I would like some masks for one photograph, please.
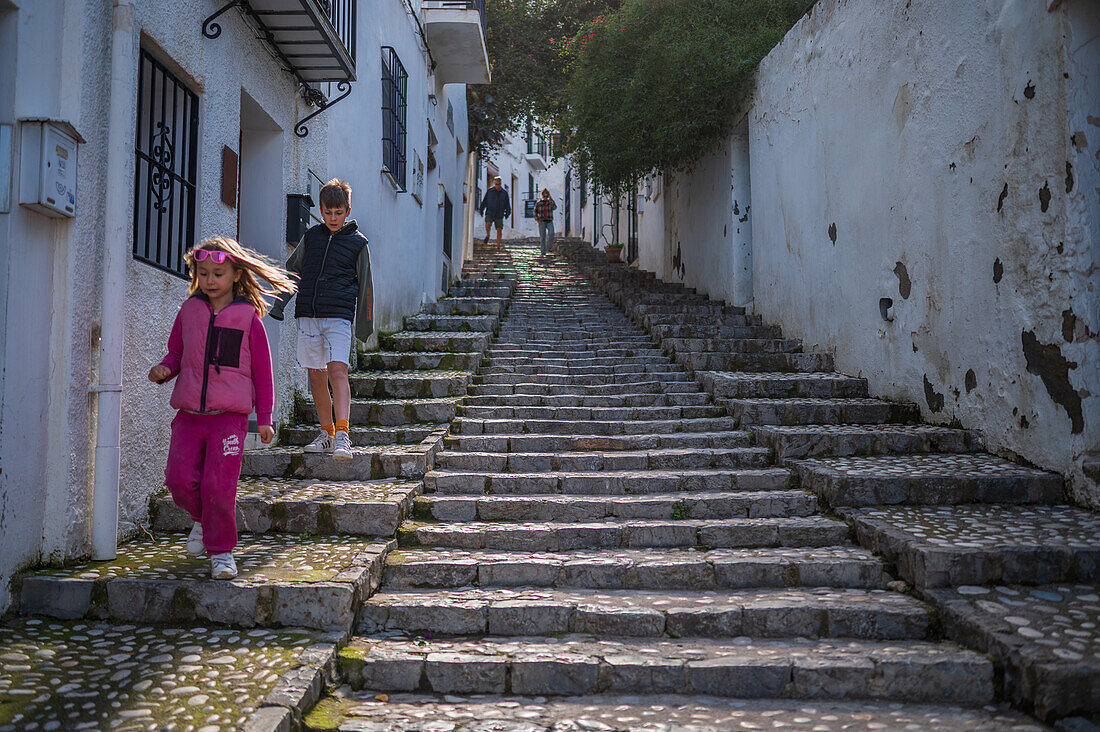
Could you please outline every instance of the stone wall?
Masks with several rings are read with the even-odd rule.
[[[822,0],[761,64],[749,119],[752,195],[755,310],[810,347],[833,351],[840,371],[866,376],[875,394],[918,402],[926,419],[981,429],[990,447],[1068,475],[1075,500],[1100,508],[1100,486],[1084,474],[1089,452],[1100,448],[1100,308],[1096,288],[1100,248],[1098,146],[1100,142],[1100,16],[1091,0],[1048,2],[985,0],[962,4],[944,0]]]

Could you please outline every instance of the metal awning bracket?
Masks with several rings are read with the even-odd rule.
[[[302,94],[308,106],[317,106],[318,109],[305,117],[296,124],[294,131],[298,137],[306,137],[309,133],[306,123],[332,106],[349,96],[351,92],[351,84],[347,81],[340,81],[337,85],[337,90],[343,93],[332,99],[327,99],[322,92],[305,84]]]
[[[232,0],[223,7],[205,19],[202,25],[202,32],[204,36],[210,39],[215,39],[219,37],[222,31],[221,25],[214,21],[233,7],[245,4],[246,0]]]

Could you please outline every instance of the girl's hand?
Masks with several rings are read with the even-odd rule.
[[[150,369],[148,376],[149,380],[155,383],[162,383],[172,374],[168,367],[161,364],[157,364]]]
[[[274,435],[274,428],[270,425],[260,425],[258,429],[260,437],[262,443],[269,444],[272,442]]]

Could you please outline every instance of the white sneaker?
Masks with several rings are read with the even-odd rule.
[[[202,556],[205,552],[205,548],[203,542],[203,531],[201,523],[195,521],[187,538],[186,547],[187,554],[191,556]]]
[[[329,453],[333,451],[334,447],[334,438],[325,431],[321,430],[319,435],[310,443],[303,447],[303,451],[307,453]]]
[[[227,553],[216,554],[211,556],[211,577],[214,579],[231,579],[237,576],[237,567],[232,553],[226,552]]]
[[[334,459],[342,459],[340,460],[352,459],[353,455],[352,453],[350,437],[348,433],[343,431],[337,431],[335,438],[335,446],[332,454]]]

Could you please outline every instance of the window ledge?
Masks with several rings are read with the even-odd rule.
[[[387,180],[397,193],[401,193],[406,192],[406,190],[393,175],[388,168],[383,167],[380,171],[383,177]]]

